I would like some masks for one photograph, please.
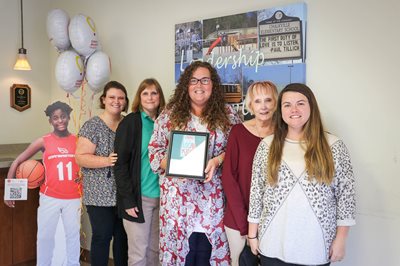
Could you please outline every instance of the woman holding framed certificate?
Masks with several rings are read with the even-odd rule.
[[[165,109],[156,120],[153,133],[149,145],[149,153],[151,169],[160,174],[160,253],[161,265],[229,265],[229,256],[227,240],[223,225],[224,205],[224,197],[221,179],[221,166],[224,156],[227,137],[233,124],[240,123],[240,119],[231,107],[225,104],[219,76],[216,71],[209,63],[197,61],[187,67],[181,76],[175,91]],[[203,132],[208,133],[207,149],[202,148],[202,136],[198,136],[189,134],[178,137],[178,153],[174,153],[174,160],[184,159],[196,169],[198,163],[202,164],[204,160],[186,160],[194,153],[207,150],[207,160],[204,171],[204,179],[190,178],[190,171],[180,168],[176,171],[185,171],[189,174],[183,178],[167,176],[165,169],[172,163],[168,161],[168,149],[173,131]],[[169,149],[176,149],[175,145]],[[195,154],[195,158],[202,158]]]

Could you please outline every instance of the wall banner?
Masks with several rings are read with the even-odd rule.
[[[255,81],[269,80],[275,83],[280,90],[289,83],[297,82],[306,83],[306,73],[306,24],[307,8],[305,2],[286,6],[269,8],[261,10],[226,16],[183,23],[175,25],[175,81],[176,83],[186,66],[195,60],[207,61],[216,68],[223,84],[227,102],[233,105],[236,109],[241,110],[246,114],[242,104],[249,85]]]

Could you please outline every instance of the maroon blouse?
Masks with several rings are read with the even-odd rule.
[[[240,231],[240,235],[247,235],[248,229],[247,215],[248,215],[252,168],[253,158],[261,139],[248,131],[243,124],[238,124],[233,126],[229,136],[223,165],[222,178],[223,189],[226,196],[226,204],[224,218],[224,225],[232,229]]]

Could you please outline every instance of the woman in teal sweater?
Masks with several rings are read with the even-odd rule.
[[[151,171],[148,154],[148,144],[153,131],[154,121],[165,104],[164,96],[160,84],[154,79],[145,79],[139,86],[132,105],[132,113],[126,116],[117,129],[115,140],[115,152],[119,155],[114,169],[117,187],[117,201],[119,215],[123,218],[124,227],[128,237],[128,265],[159,265],[158,251],[159,227],[159,194],[160,196],[158,175]]]

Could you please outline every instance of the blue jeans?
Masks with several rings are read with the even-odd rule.
[[[127,249],[128,251],[127,242],[127,238],[122,221],[118,216],[116,207],[108,207],[86,206],[92,229],[92,236],[90,256],[92,266],[108,266],[110,243],[113,237],[113,249],[114,265],[123,266],[127,265],[128,260]]]
[[[210,260],[212,248],[212,246],[209,241],[205,233],[194,232],[190,235],[189,240],[189,252],[186,257],[185,260],[185,266],[203,266],[210,265]]]

